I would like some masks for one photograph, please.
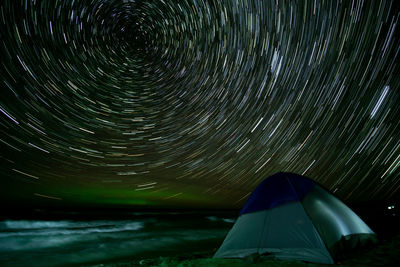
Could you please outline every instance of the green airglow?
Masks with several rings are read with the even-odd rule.
[[[97,187],[68,187],[70,188],[58,189],[51,194],[59,196],[66,202],[76,202],[90,204],[103,204],[126,205],[139,206],[162,207],[187,206],[204,207],[213,207],[222,201],[216,197],[214,198],[207,197],[199,193],[191,192],[187,190],[180,192],[169,188],[154,190],[143,190],[139,191],[134,189]]]

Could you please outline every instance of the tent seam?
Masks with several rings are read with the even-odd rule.
[[[257,248],[257,253],[260,254],[260,246],[262,239],[263,235],[264,237],[265,228],[266,230],[266,225],[267,213],[265,213],[265,215],[263,225],[263,229],[258,241]]]
[[[305,214],[312,223],[312,226],[318,234],[325,248],[328,253],[328,254],[334,263],[334,260],[326,244],[324,239],[323,239],[321,234],[315,226],[314,226],[312,218],[310,216],[304,207],[302,199],[300,199],[298,194],[295,188],[291,182],[288,178],[289,177],[285,176],[286,179],[296,195],[299,200],[301,206]],[[314,183],[314,187],[319,185],[315,184]]]

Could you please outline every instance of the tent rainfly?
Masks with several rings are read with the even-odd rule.
[[[242,258],[253,254],[266,255],[272,255],[277,259],[298,260],[319,263],[332,264],[339,253],[370,242],[376,242],[376,235],[354,212],[341,201],[311,179],[292,173],[277,173],[264,180],[253,192],[242,209],[238,218],[222,244],[214,256],[216,258]]]

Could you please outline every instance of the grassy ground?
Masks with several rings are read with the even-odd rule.
[[[137,260],[124,261],[111,263],[104,263],[90,266],[95,267],[124,267],[137,266],[176,267],[234,267],[257,266],[266,266],[277,267],[286,266],[290,267],[319,266],[331,266],[333,265],[328,265],[308,263],[300,261],[289,261],[277,260],[270,258],[261,259],[256,257],[250,257],[243,259],[213,259],[210,252],[200,252],[195,254],[172,257],[162,257]],[[399,235],[388,240],[383,241],[373,248],[361,250],[353,253],[342,260],[337,262],[338,265],[345,266],[356,266],[360,267],[379,266],[400,266],[400,235]]]

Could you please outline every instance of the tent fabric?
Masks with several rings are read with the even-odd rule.
[[[333,260],[314,226],[299,202],[290,202],[279,207],[242,215],[237,220],[232,229],[227,236],[224,242],[217,252],[214,257],[220,258],[241,257],[245,257],[254,253],[263,254],[274,254],[276,258],[306,260],[320,263],[331,264]],[[287,214],[291,214],[295,220],[288,220]]]
[[[255,189],[242,209],[237,220],[221,246],[213,257],[220,258],[241,258],[256,253],[262,255],[271,254],[280,259],[293,259],[326,264],[332,264],[337,252],[341,249],[351,248],[358,244],[377,239],[374,232],[349,208],[342,202],[311,179],[293,173],[278,173],[266,179]]]
[[[286,175],[288,173],[278,173],[265,180],[255,189],[242,209],[240,214],[243,214],[271,208],[292,201],[299,201],[316,185],[313,181],[305,177],[295,174]]]
[[[265,227],[265,216],[266,211],[261,211],[259,212],[250,213],[245,216],[243,215],[238,218],[235,223],[233,227],[228,234],[223,243],[215,255],[215,257],[225,258],[234,257],[244,257],[251,254],[260,252],[258,246],[260,239]]]
[[[352,239],[356,239],[355,235],[371,235],[375,236],[374,232],[370,229],[366,223],[341,201],[319,186],[315,186],[303,200],[303,206],[307,213],[310,217],[322,238],[329,249],[333,248],[338,241],[345,241],[347,237],[353,236]]]
[[[322,263],[333,263],[333,260],[330,255],[318,233],[299,202],[284,203],[281,207],[263,211],[266,213],[263,233],[259,237],[259,254],[270,253],[274,254],[276,258],[307,260]],[[291,214],[294,220],[288,220],[287,214]],[[279,251],[274,251],[274,248],[279,248]],[[264,238],[264,236],[268,236],[268,238]],[[285,239],[281,237],[285,235]]]

